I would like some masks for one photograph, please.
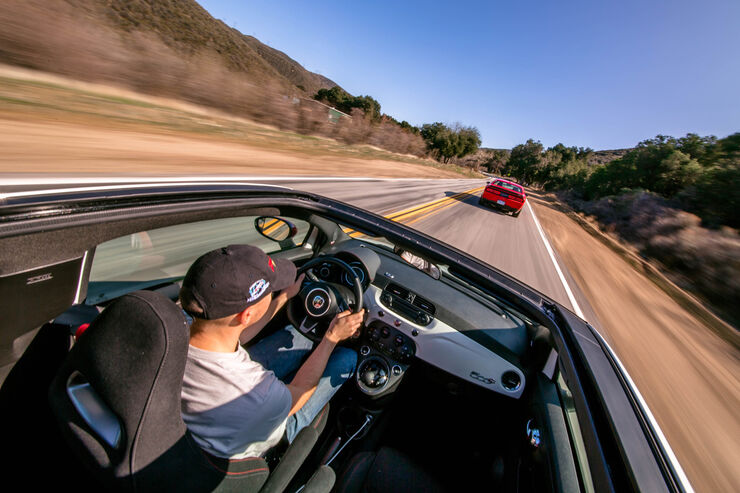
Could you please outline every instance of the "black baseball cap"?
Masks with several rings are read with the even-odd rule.
[[[222,318],[235,314],[256,303],[272,292],[287,288],[296,281],[296,265],[287,259],[272,259],[260,249],[251,245],[237,244],[211,251],[201,256],[191,265],[185,277],[179,294],[183,309],[194,317],[209,320]]]

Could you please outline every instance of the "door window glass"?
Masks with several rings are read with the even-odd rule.
[[[249,244],[259,247],[268,254],[301,246],[310,228],[310,224],[304,221],[287,219],[297,227],[297,234],[289,241],[276,242],[260,234],[255,228],[255,216],[234,217],[177,225],[140,232],[120,237],[100,244],[96,249],[91,269],[87,300],[87,304],[95,304],[112,299],[125,293],[181,279],[195,259],[206,252],[232,244]]]

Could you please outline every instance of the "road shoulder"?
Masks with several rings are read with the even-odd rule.
[[[643,395],[697,491],[732,491],[740,482],[740,444],[735,440],[740,434],[740,422],[735,411],[740,407],[740,358],[735,346],[711,330],[601,241],[590,234],[555,206],[532,195],[529,199],[554,248],[594,310],[600,323],[598,328],[622,361]]]

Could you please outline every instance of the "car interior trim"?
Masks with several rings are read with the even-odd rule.
[[[401,322],[394,327],[407,336],[412,338],[416,346],[416,357],[473,384],[518,399],[522,394],[526,380],[521,370],[494,352],[466,336],[439,319],[434,319],[430,325],[426,326],[419,325],[391,312],[381,302],[382,290],[372,284],[365,293],[365,305],[369,314],[367,324],[370,325],[373,321],[386,322],[386,317],[380,318],[377,313],[384,310]],[[517,389],[509,391],[501,385],[501,376],[507,371],[511,371],[519,375],[522,383]],[[412,333],[416,330],[419,335],[414,337]]]

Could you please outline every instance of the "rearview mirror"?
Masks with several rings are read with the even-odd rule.
[[[441,276],[439,268],[437,266],[425,259],[408,251],[396,248],[395,251],[403,260],[429,275],[437,281]]]
[[[262,216],[255,219],[254,224],[256,230],[261,234],[271,240],[282,243],[294,237],[297,233],[297,227],[287,220],[271,216]]]

